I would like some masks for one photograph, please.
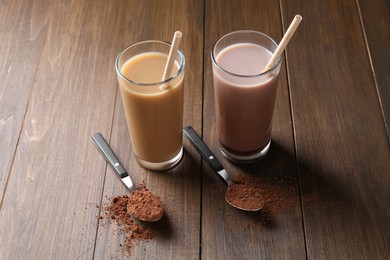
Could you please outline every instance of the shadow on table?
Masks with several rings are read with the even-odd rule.
[[[263,177],[274,182],[275,186],[285,190],[296,187],[296,202],[286,206],[286,209],[292,206],[303,217],[304,225],[317,223],[316,221],[325,221],[332,224],[340,225],[340,219],[346,219],[354,218],[357,223],[364,225],[372,222],[372,217],[367,209],[367,202],[359,190],[358,184],[352,180],[349,183],[349,177],[354,177],[354,172],[333,172],[327,169],[323,169],[321,165],[328,166],[325,162],[318,163],[312,160],[322,160],[314,155],[307,156],[300,154],[298,163],[295,155],[289,152],[276,142],[273,142],[268,154],[257,162],[249,164],[241,164],[224,161],[222,162],[232,176],[243,175],[247,175],[255,178],[259,177]],[[277,214],[281,213],[265,208],[262,212],[254,213],[244,213],[252,218],[261,220],[263,225],[270,228],[274,228],[278,225],[275,221]]]
[[[168,214],[169,213],[165,213],[161,219],[159,221],[155,222],[145,223],[148,227],[156,233],[160,238],[167,239],[171,239],[173,235],[173,230],[172,223]]]

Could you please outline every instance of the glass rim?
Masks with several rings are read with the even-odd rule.
[[[280,65],[282,60],[283,54],[281,54],[279,58],[271,68],[263,72],[255,74],[249,75],[243,75],[231,72],[221,67],[216,60],[216,58],[214,54],[216,46],[221,40],[233,34],[242,33],[253,33],[264,36],[270,40],[278,48],[278,44],[268,35],[264,33],[252,30],[237,30],[239,31],[234,31],[226,34],[219,38],[213,45],[211,52],[211,58],[214,65],[219,69],[226,73],[236,77],[250,78],[254,78],[265,75],[272,72]]]
[[[171,46],[171,43],[165,41],[153,40],[145,40],[147,41],[142,41],[131,44],[125,48],[118,54],[116,59],[115,62],[115,67],[117,74],[118,75],[124,80],[132,84],[142,86],[154,86],[158,85],[158,86],[166,84],[171,81],[178,77],[184,70],[185,64],[185,58],[183,53],[180,49],[176,50],[180,57],[181,61],[182,61],[178,70],[175,74],[163,81],[156,82],[150,83],[145,83],[134,81],[130,79],[123,75],[119,67],[119,61],[123,54],[128,50],[136,46],[137,45],[151,43],[158,43],[166,45]]]

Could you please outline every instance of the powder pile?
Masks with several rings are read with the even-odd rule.
[[[156,233],[152,230],[143,224],[133,218],[127,211],[128,204],[131,196],[125,195],[121,196],[117,196],[110,198],[108,202],[102,205],[101,213],[99,218],[108,222],[114,223],[120,227],[120,232],[125,235],[125,239],[123,244],[120,244],[122,250],[125,255],[130,255],[133,248],[135,244],[141,241],[148,241],[155,237]],[[105,224],[102,222],[100,223],[103,225]]]
[[[163,204],[159,196],[156,195],[149,191],[144,184],[141,184],[131,195],[128,202],[127,211],[135,217],[141,220],[148,221],[155,221],[161,218],[164,213],[164,209]]]

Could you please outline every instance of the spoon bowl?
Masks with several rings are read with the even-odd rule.
[[[129,201],[127,207],[127,212],[138,219],[147,222],[154,222],[159,220],[164,216],[164,211],[163,204],[161,200],[158,196],[151,192],[142,184],[134,190],[129,198]]]
[[[238,209],[246,211],[258,211],[263,208],[264,204],[261,194],[255,189],[246,185],[234,182],[221,164],[214,155],[200,138],[191,126],[188,126],[183,129],[185,135],[200,153],[210,166],[225,183],[228,187],[225,197],[226,202],[232,206]]]
[[[232,206],[238,209],[248,211],[258,211],[262,209],[264,205],[264,199],[262,195],[258,191],[258,190],[250,186],[234,182],[227,186],[229,187],[225,195],[225,200]]]

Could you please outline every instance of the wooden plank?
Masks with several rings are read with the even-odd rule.
[[[323,259],[387,259],[390,254],[388,191],[389,184],[390,150],[382,113],[388,118],[387,70],[389,66],[382,39],[388,39],[388,32],[374,28],[388,21],[388,3],[378,0],[372,4],[364,1],[279,1],[260,3],[256,1],[205,1],[206,16],[203,20],[203,1],[113,1],[98,3],[94,1],[6,1],[0,3],[0,58],[4,61],[0,66],[0,165],[0,193],[4,196],[0,210],[0,259],[41,259],[122,258],[118,244],[123,237],[111,233],[115,226],[107,230],[98,226],[96,205],[107,196],[124,194],[126,190],[102,159],[89,140],[89,136],[98,131],[103,133],[138,183],[145,179],[149,187],[165,199],[168,217],[154,227],[160,230],[165,227],[165,234],[136,247],[131,256],[135,258],[153,258],[256,259],[260,258]],[[298,205],[272,217],[273,223],[259,223],[259,215],[248,214],[235,210],[224,202],[225,187],[205,163],[202,168],[199,156],[185,139],[185,157],[178,168],[165,173],[153,173],[139,168],[132,156],[112,62],[120,49],[132,42],[154,38],[168,41],[177,28],[184,32],[182,47],[187,58],[185,124],[193,125],[231,174],[262,174],[280,177],[296,177],[299,172],[303,209],[303,217]],[[305,20],[287,49],[287,62],[283,65],[277,98],[271,151],[263,160],[247,166],[232,164],[223,159],[216,145],[210,54],[212,43],[225,33],[239,29],[254,29],[271,35],[278,41],[286,28],[295,13],[301,13]],[[202,120],[202,70],[205,95]],[[364,28],[360,28],[359,5]],[[373,75],[367,48],[372,56]],[[151,17],[144,17],[145,10],[151,11]],[[363,32],[367,35],[367,47]],[[293,113],[291,117],[289,99]]]
[[[289,46],[287,53],[294,127],[302,196],[307,253],[308,259],[387,259],[390,254],[389,239],[390,230],[388,224],[390,220],[389,202],[390,170],[390,151],[369,59],[361,26],[356,1],[341,1],[282,1],[283,19],[286,21],[296,13],[300,13],[304,18],[301,33]]]
[[[98,156],[88,137],[93,133],[100,130],[104,135],[110,132],[116,94],[116,77],[112,66],[118,49],[119,19],[118,13],[122,12],[120,1],[101,2],[91,1],[53,1],[48,17],[49,21],[44,45],[20,139],[0,214],[0,259],[73,259],[92,258],[96,233],[98,209],[93,205],[100,202],[106,165]],[[32,27],[35,30],[27,35],[41,37],[38,24]],[[20,43],[19,48],[26,48],[32,52],[39,52],[39,48],[29,49],[28,43]],[[19,66],[20,59],[13,61],[12,66]],[[22,25],[27,31],[31,26],[27,23]],[[36,12],[45,7],[38,4]],[[26,18],[34,23],[34,16]]]
[[[0,161],[0,199],[0,207],[13,159],[26,110],[39,60],[47,29],[48,20],[48,16],[51,6],[50,1],[41,0],[27,2],[21,1],[2,1],[0,5],[0,58],[1,62],[0,67],[0,147],[1,154]]]
[[[273,127],[272,144],[268,155],[257,163],[246,165],[232,164],[222,157],[217,147],[212,77],[210,54],[213,43],[220,37],[229,32],[242,29],[249,29],[263,32],[273,37],[276,41],[280,41],[282,34],[280,11],[278,1],[228,1],[206,0],[205,49],[204,55],[205,65],[205,73],[204,77],[205,85],[203,139],[232,176],[241,175],[250,175],[272,176],[279,180],[285,178],[296,178],[297,174],[296,170],[288,89],[285,63],[281,69]],[[258,214],[247,214],[231,207],[224,201],[225,187],[205,163],[203,170],[202,207],[202,259],[301,259],[305,258],[305,250],[299,201],[299,197],[295,197],[295,207],[287,209],[283,212],[270,216],[270,222],[262,222],[263,215],[268,213],[263,211]]]
[[[115,115],[111,137],[111,145],[136,183],[146,182],[147,187],[163,199],[166,207],[165,217],[155,225],[146,225],[157,232],[156,237],[146,243],[142,241],[131,250],[131,257],[135,259],[145,258],[150,259],[199,259],[200,221],[200,159],[198,155],[186,140],[184,140],[185,150],[184,158],[178,166],[168,172],[154,172],[145,170],[138,165],[132,153],[130,140],[120,94],[118,94],[115,110]],[[191,125],[200,132],[201,127],[202,107],[202,82],[203,18],[203,2],[193,1],[169,0],[171,1],[129,1],[124,7],[127,11],[121,18],[121,24],[123,48],[132,43],[143,40],[156,39],[171,42],[174,31],[179,30],[183,32],[183,36],[180,47],[183,51],[186,59],[185,78],[185,112],[184,125]],[[123,257],[120,245],[124,239],[125,235],[121,236],[117,234],[115,225],[111,225],[109,228],[99,227],[96,245],[95,259],[119,259]],[[106,177],[103,202],[107,202],[107,198],[129,193],[109,168]],[[142,15],[147,10],[148,16]],[[120,49],[115,50],[119,53]]]
[[[360,0],[356,2],[359,4],[363,24],[368,46],[372,61],[372,64],[375,76],[379,97],[381,101],[382,109],[387,130],[388,139],[390,140],[390,88],[388,87],[390,84],[390,73],[388,72],[390,67],[390,54],[388,50],[388,43],[390,40],[390,2],[385,0],[376,0],[374,1]]]

